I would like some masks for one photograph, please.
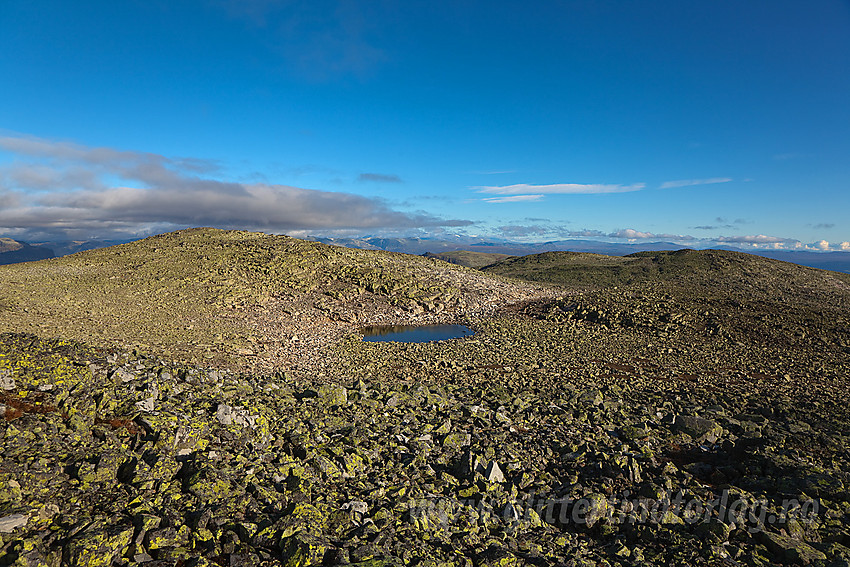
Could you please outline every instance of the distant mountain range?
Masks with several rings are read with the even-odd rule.
[[[0,238],[0,265],[11,264],[39,260],[55,257],[55,252],[50,248],[38,246],[34,246],[8,238]]]
[[[438,254],[463,250],[493,254],[520,256],[551,251],[563,251],[586,252],[615,256],[623,256],[638,252],[651,251],[678,250],[687,247],[673,242],[648,242],[622,243],[575,239],[562,240],[537,243],[526,243],[477,237],[455,236],[443,239],[420,238],[416,237],[402,238],[373,237],[349,238],[307,237],[308,240],[351,248],[370,250],[383,250],[417,255]],[[94,240],[38,242],[29,244],[8,238],[0,238],[0,265],[31,261],[68,255],[77,252],[132,242],[134,239],[116,240]],[[803,250],[770,250],[746,249],[724,246],[715,249],[743,252],[811,267],[846,273],[850,273],[850,252],[819,252]]]
[[[308,239],[324,243],[354,248],[389,251],[420,255],[427,253],[437,253],[464,250],[520,256],[550,251],[577,251],[619,256],[641,251],[679,250],[684,246],[669,242],[657,242],[633,244],[625,244],[573,239],[535,243],[526,243],[503,240],[495,240],[482,238],[457,236],[449,240],[422,238],[386,238],[382,237],[342,238],[308,237]]]
[[[0,238],[0,265],[12,264],[64,256],[82,251],[108,247],[133,241],[135,239],[119,240],[95,240],[73,241],[59,241],[28,243],[8,238]]]
[[[495,254],[505,254],[515,256],[522,256],[544,252],[557,251],[587,252],[612,256],[622,256],[645,251],[679,250],[688,247],[672,242],[652,242],[616,243],[574,239],[535,243],[525,243],[469,237],[457,237],[451,240],[420,238],[384,238],[378,237],[356,238],[332,238],[313,237],[309,239],[325,243],[353,248],[390,251],[421,255],[428,253],[435,254],[463,250]],[[725,246],[716,249],[743,252],[806,266],[846,273],[850,273],[850,252],[816,252],[812,251],[744,249]]]
[[[51,248],[57,257],[64,256],[78,252],[102,248],[132,242],[139,239],[109,240],[101,240],[94,239],[90,240],[66,241],[55,241],[34,243],[34,246]]]

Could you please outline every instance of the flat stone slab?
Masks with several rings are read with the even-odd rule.
[[[29,519],[29,515],[19,514],[12,514],[0,518],[0,533],[10,533],[14,530],[19,527],[25,526]]]

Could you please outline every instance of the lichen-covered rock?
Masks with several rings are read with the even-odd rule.
[[[119,451],[106,451],[100,455],[94,470],[93,480],[98,481],[112,481],[117,480],[119,470],[126,460],[125,455]]]
[[[706,538],[716,544],[720,544],[725,542],[728,540],[731,530],[731,525],[718,521],[700,522],[696,528],[696,533],[701,536]]]
[[[321,402],[330,406],[336,406],[345,405],[348,401],[347,389],[341,385],[323,385],[318,390],[319,398]]]
[[[491,547],[478,554],[475,558],[475,567],[516,567],[522,565],[524,562],[514,554],[507,550],[500,547]]]
[[[14,390],[16,387],[16,383],[12,376],[11,370],[4,368],[0,368],[0,390]]]
[[[607,497],[598,493],[593,493],[575,502],[572,514],[573,518],[580,523],[583,523],[587,528],[591,528],[606,517],[609,512],[609,502]]]
[[[141,469],[139,480],[150,479],[160,481],[170,481],[174,478],[181,466],[171,454],[161,453],[153,458],[156,460],[145,469]]]
[[[258,415],[251,413],[249,409],[242,407],[234,407],[227,404],[221,403],[217,405],[216,414],[216,419],[223,425],[228,426],[249,427],[254,428],[257,424]]]
[[[706,441],[713,443],[722,436],[723,428],[718,424],[711,420],[693,416],[679,415],[675,417],[674,428],[678,431],[685,433],[689,435],[698,441]]]
[[[356,561],[352,561],[347,564],[356,567],[402,567],[406,564],[402,560],[394,557],[382,557],[378,558],[372,558]]]
[[[205,467],[196,472],[187,480],[186,487],[187,491],[193,494],[205,502],[212,504],[220,503],[233,498],[245,491],[238,484],[229,478],[222,472],[210,467]]]
[[[154,411],[156,403],[155,397],[151,396],[135,403],[135,407],[141,412],[149,413]]]
[[[323,564],[325,556],[332,547],[328,541],[322,538],[306,533],[297,533],[285,539],[281,544],[282,551],[281,556],[282,563],[287,567],[305,567],[321,565]]]
[[[471,435],[468,433],[456,432],[454,433],[450,433],[445,436],[442,443],[444,448],[452,452],[457,452],[470,445],[471,441]]]
[[[12,533],[17,528],[25,526],[29,519],[29,514],[11,514],[1,517],[0,518],[0,533]]]
[[[321,505],[317,506],[306,502],[299,502],[290,507],[282,521],[284,528],[282,535],[285,538],[297,533],[304,533],[316,535],[321,535],[324,531],[330,516],[330,511],[327,506]]]
[[[505,478],[504,474],[496,461],[492,461],[488,463],[484,472],[484,476],[488,482],[505,482]]]
[[[88,567],[110,567],[114,561],[122,556],[128,549],[132,540],[134,530],[132,526],[112,525],[113,526],[95,525],[75,535],[66,545],[67,562],[72,565],[76,565]]]
[[[147,532],[144,542],[147,549],[153,551],[168,548],[175,548],[186,544],[190,541],[191,532],[188,526],[183,525],[178,528],[170,527],[152,530]]]
[[[817,561],[823,561],[827,559],[826,555],[822,552],[803,542],[795,539],[789,536],[770,532],[760,532],[760,539],[766,546],[779,560],[797,564],[808,565]]]
[[[535,304],[481,315],[468,312],[477,334],[461,341],[431,344],[361,343],[355,330],[360,311],[346,311],[344,301],[371,301],[367,279],[399,317],[410,317],[412,306],[454,309],[429,282],[413,285],[395,271],[340,271],[330,295],[315,283],[321,258],[275,262],[271,251],[246,270],[296,270],[305,288],[269,288],[261,310],[233,307],[232,321],[250,322],[242,332],[203,342],[210,365],[235,342],[245,340],[258,360],[272,351],[281,356],[273,374],[183,364],[134,352],[83,348],[64,341],[0,335],[0,367],[15,377],[15,390],[0,390],[0,402],[7,410],[0,420],[0,517],[29,513],[28,523],[0,536],[0,564],[69,564],[68,545],[83,551],[86,532],[133,524],[130,544],[114,551],[113,564],[272,565],[283,563],[459,565],[496,564],[655,565],[736,562],[753,566],[807,561],[837,566],[848,557],[848,424],[846,329],[850,328],[842,292],[835,291],[832,327],[812,306],[788,304],[761,320],[743,306],[752,290],[707,302],[671,287],[635,286],[563,297],[552,318],[535,316]],[[286,311],[287,318],[310,320],[311,329],[282,329],[265,316]],[[795,329],[832,342],[800,347]],[[804,506],[790,519],[783,517],[783,499],[795,499]],[[768,332],[752,342],[740,330],[747,325]],[[723,517],[718,504],[724,495],[739,506]],[[757,529],[793,539],[764,542]],[[335,335],[331,324],[351,325],[351,336]],[[153,412],[140,411],[135,402],[154,399]],[[172,319],[192,324],[195,312]],[[307,304],[292,297],[310,293]],[[723,320],[724,334],[710,320]],[[802,325],[801,313],[816,323]]]

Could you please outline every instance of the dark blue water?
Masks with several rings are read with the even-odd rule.
[[[368,342],[393,342],[420,343],[467,337],[474,334],[474,330],[462,325],[434,325],[412,326],[398,326],[385,325],[366,327],[360,330],[364,334],[363,341]]]

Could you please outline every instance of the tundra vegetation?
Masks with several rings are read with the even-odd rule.
[[[0,267],[0,564],[35,565],[521,565],[850,565],[850,411],[847,403],[850,362],[850,276],[733,252],[684,250],[619,257],[557,252],[490,262],[464,256],[481,270],[418,256],[349,249],[258,233],[195,229],[72,256]],[[476,330],[472,337],[436,343],[363,343],[357,330],[369,324],[461,323]]]

